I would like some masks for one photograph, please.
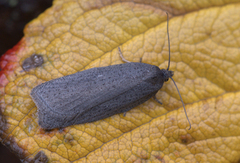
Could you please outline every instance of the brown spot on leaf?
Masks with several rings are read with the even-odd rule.
[[[187,135],[181,135],[180,138],[182,143],[187,144],[193,142],[194,142],[194,140],[191,136],[190,134],[185,134]]]
[[[43,151],[39,151],[37,154],[38,155],[35,155],[34,159],[30,162],[32,163],[47,163],[48,162],[48,158],[47,157]]]

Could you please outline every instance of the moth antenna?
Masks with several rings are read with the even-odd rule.
[[[171,76],[170,77],[174,84],[177,90],[181,100],[184,110],[185,114],[190,126],[188,130],[192,129],[191,128],[191,124],[186,111],[185,106],[180,93],[178,88],[175,82]],[[167,12],[166,11],[167,17],[167,28],[168,42],[169,56],[168,66],[167,71],[169,71],[170,65],[170,43],[169,30],[168,25],[169,27],[168,23],[169,25],[169,17]]]
[[[170,43],[169,30],[168,26],[169,22],[169,17],[167,12],[166,11],[167,17],[167,28],[168,42],[169,56],[168,66],[167,71],[169,70],[170,66]]]
[[[181,100],[184,110],[185,114],[190,126],[188,130],[192,129],[191,128],[191,124],[186,111],[185,106],[180,93],[178,88],[175,82],[172,77],[170,77],[174,84],[177,90]]]

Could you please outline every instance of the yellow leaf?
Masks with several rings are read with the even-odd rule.
[[[239,142],[240,130],[240,92],[240,69],[239,65],[240,55],[240,3],[236,1],[213,1],[209,2],[201,1],[152,1],[124,2],[98,1],[94,0],[86,1],[59,0],[54,2],[53,6],[27,25],[24,31],[25,35],[19,43],[2,57],[0,61],[0,91],[1,97],[0,136],[1,142],[8,146],[26,162],[37,160],[56,162],[238,162],[240,158]],[[81,124],[48,131],[43,130],[38,124],[37,109],[29,94],[32,88],[47,81],[91,68],[118,64],[123,63],[119,55],[117,47],[120,47],[126,60],[137,62],[142,58],[142,62],[166,68],[168,64],[167,17],[165,10],[170,14],[169,26],[171,47],[171,64],[170,69],[176,73],[173,77],[177,84],[186,106],[187,112],[193,128],[188,130],[189,125],[185,116],[179,96],[176,89],[171,81],[165,83],[162,89],[157,93],[157,98],[164,103],[160,105],[152,99],[127,112],[126,116],[119,114],[91,123]],[[35,53],[43,55],[44,62],[42,66],[34,68],[29,71],[23,71],[21,66],[24,60]]]

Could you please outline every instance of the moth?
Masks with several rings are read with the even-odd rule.
[[[164,82],[171,78],[175,85],[180,96],[186,115],[187,115],[184,104],[176,84],[172,78],[173,74],[173,71],[169,71],[170,63],[170,46],[168,26],[168,20],[167,23],[168,40],[169,50],[169,61],[167,69],[160,69],[156,66],[139,62],[130,62],[125,59],[122,54],[120,48],[119,49],[120,57],[121,55],[123,61],[128,63],[103,67],[93,68],[70,75],[48,81],[33,88],[30,94],[38,109],[39,124],[42,128],[46,129],[63,128],[72,125],[92,122],[106,118],[119,113],[124,113],[148,100],[156,95],[156,94],[162,87]],[[187,117],[190,127],[191,128],[190,120]]]

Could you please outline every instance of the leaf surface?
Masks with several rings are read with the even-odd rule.
[[[23,160],[27,162],[39,160],[43,162],[170,162],[238,162],[240,158],[239,138],[240,134],[240,93],[240,68],[239,64],[240,56],[240,4],[235,1],[213,1],[209,3],[202,1],[139,1],[135,2],[87,1],[58,0],[53,2],[53,6],[29,23],[24,30],[25,35],[17,45],[1,57],[0,64],[0,90],[1,96],[0,137],[2,142],[13,150]],[[167,22],[166,10],[170,16],[169,25],[171,48],[171,64],[170,69],[175,72],[173,78],[177,84],[186,106],[187,112],[193,128],[188,131],[189,125],[185,116],[179,96],[176,89],[171,81],[165,83],[162,89],[157,94],[157,98],[164,103],[160,105],[152,99],[127,112],[125,116],[118,114],[96,122],[70,126],[63,129],[56,129],[49,131],[43,130],[38,124],[37,109],[30,96],[31,89],[44,82],[91,68],[123,63],[119,55],[117,47],[120,47],[126,60],[137,62],[142,58],[142,62],[158,66],[162,69],[167,67],[168,61]],[[43,55],[44,62],[42,66],[34,68],[29,71],[23,71],[21,66],[24,60],[35,53]]]

